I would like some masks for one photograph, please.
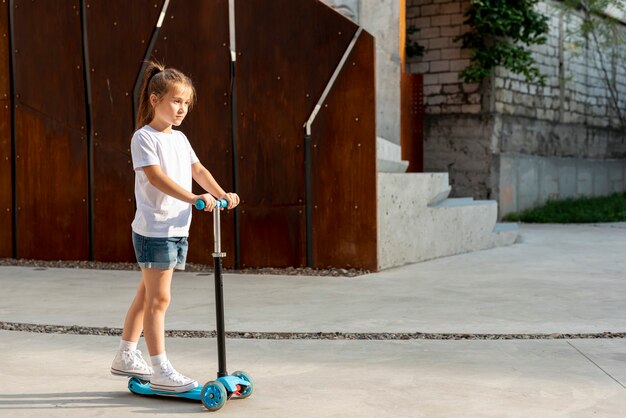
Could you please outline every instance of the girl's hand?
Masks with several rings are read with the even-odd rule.
[[[230,193],[226,193],[219,198],[227,200],[228,204],[228,209],[232,209],[236,207],[240,202],[240,198],[239,197],[236,193],[232,193],[228,192]]]
[[[206,193],[208,194],[198,195],[194,201],[200,199],[204,201],[205,203],[205,207],[204,211],[207,211],[212,212],[215,207],[216,203],[216,199],[210,194]]]

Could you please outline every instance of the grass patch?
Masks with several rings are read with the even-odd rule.
[[[622,222],[626,221],[626,193],[618,193],[605,197],[585,197],[573,199],[568,199],[548,202],[543,206],[531,209],[518,213],[509,214],[504,217],[504,220],[514,222],[537,223],[590,223],[613,222]]]

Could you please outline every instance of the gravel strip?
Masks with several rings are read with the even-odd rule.
[[[626,333],[622,332],[616,333],[611,332],[563,334],[559,333],[545,334],[469,334],[447,333],[357,333],[331,332],[304,332],[300,333],[282,332],[226,332],[226,337],[230,339],[288,340],[381,340],[385,341],[398,340],[539,340],[580,339],[626,339]],[[37,333],[103,336],[120,336],[122,332],[121,328],[44,325],[4,322],[0,322],[0,330]],[[166,336],[177,338],[216,338],[216,331],[166,330]]]
[[[114,262],[86,261],[75,261],[61,260],[53,261],[24,259],[0,258],[0,266],[11,266],[30,267],[43,270],[49,268],[69,268],[103,270],[129,270],[138,271],[139,268],[136,263]],[[270,275],[307,276],[342,277],[356,277],[371,273],[367,270],[357,269],[332,268],[322,269],[315,269],[307,267],[301,267],[273,268],[266,267],[262,268],[231,269],[223,268],[224,273],[247,274]],[[193,263],[186,263],[186,272],[200,272],[213,273],[213,265]]]

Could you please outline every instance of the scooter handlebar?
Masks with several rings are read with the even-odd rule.
[[[228,201],[224,199],[217,199],[216,202],[215,208],[224,208],[228,207]],[[194,207],[199,210],[203,210],[206,208],[206,204],[204,200],[200,199],[199,199],[195,202]]]

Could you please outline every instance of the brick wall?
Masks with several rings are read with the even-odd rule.
[[[421,58],[408,58],[407,63],[409,72],[424,74],[424,90],[425,110],[427,114],[464,113],[476,114],[481,112],[481,96],[478,84],[465,84],[460,81],[458,75],[469,63],[470,51],[460,49],[458,44],[453,41],[455,37],[466,31],[467,27],[463,24],[465,11],[469,4],[468,1],[434,0],[407,0],[407,27],[415,26],[419,31],[411,35],[409,39],[417,42],[425,48],[425,55]]]
[[[463,23],[469,0],[407,0],[407,27],[414,26],[420,30],[408,38],[425,47],[424,57],[407,59],[407,71],[424,74],[425,125],[424,162],[426,171],[449,171],[454,195],[498,199],[506,212],[540,204],[548,198],[566,197],[557,189],[547,194],[526,189],[534,187],[540,190],[543,180],[542,169],[558,182],[559,171],[540,167],[555,166],[580,167],[581,172],[600,172],[601,161],[620,160],[626,165],[626,146],[622,127],[610,105],[602,71],[595,66],[599,59],[611,59],[611,51],[599,51],[575,33],[581,19],[564,17],[553,0],[546,0],[538,5],[539,11],[549,17],[550,31],[547,44],[531,48],[540,71],[546,76],[545,86],[530,82],[502,68],[496,68],[492,76],[479,85],[461,83],[458,73],[467,66],[472,51],[462,50],[454,38],[468,29]],[[620,107],[626,110],[626,69],[615,61],[607,65],[610,76],[620,92]],[[626,170],[620,183],[613,180],[610,187],[602,186],[602,174],[591,194],[624,189]],[[537,178],[536,183],[518,180],[520,178]],[[514,204],[506,200],[507,196],[514,196]],[[589,194],[583,187],[577,194]],[[572,170],[561,170],[566,175],[571,175]],[[587,170],[587,163],[592,164],[594,168]],[[618,51],[626,57],[626,51]],[[503,173],[504,164],[508,171]]]

